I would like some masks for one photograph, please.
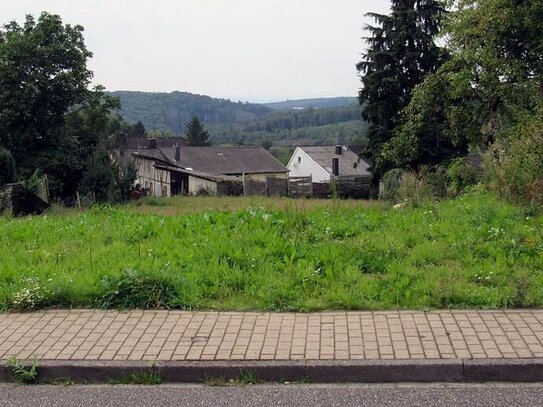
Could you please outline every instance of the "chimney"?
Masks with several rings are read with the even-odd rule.
[[[177,142],[174,146],[175,149],[174,158],[175,161],[178,162],[180,161],[180,157],[181,149],[178,143]]]
[[[149,149],[156,149],[157,147],[157,142],[155,138],[150,138],[149,141]]]
[[[342,146],[340,145],[336,145],[335,148],[335,154],[338,155],[342,155]]]
[[[332,158],[332,175],[334,176],[338,176],[339,174],[339,158],[335,157],[336,158]]]

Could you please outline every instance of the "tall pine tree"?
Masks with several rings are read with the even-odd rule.
[[[357,69],[361,76],[362,87],[359,93],[359,102],[362,106],[362,117],[369,123],[367,152],[373,162],[372,168],[376,181],[393,165],[381,155],[382,147],[392,136],[395,129],[399,122],[399,112],[409,103],[412,91],[417,84],[421,83],[427,74],[436,70],[446,57],[444,51],[434,43],[434,39],[441,27],[441,23],[445,10],[443,2],[434,0],[392,0],[391,13],[387,15],[369,13],[365,16],[373,18],[378,24],[365,26],[371,36],[364,38],[369,48],[357,65]]]
[[[187,125],[184,133],[188,140],[188,146],[207,146],[211,145],[208,140],[209,134],[197,116],[193,116],[191,120]]]

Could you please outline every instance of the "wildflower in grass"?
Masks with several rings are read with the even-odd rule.
[[[20,310],[33,310],[41,307],[50,293],[47,289],[41,286],[38,278],[34,276],[30,276],[25,279],[23,288],[14,294],[12,299],[11,306],[13,309]]]

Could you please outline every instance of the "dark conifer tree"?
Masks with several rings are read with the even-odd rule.
[[[138,121],[133,127],[133,135],[140,138],[145,137],[146,131],[145,127],[141,121]]]
[[[11,153],[7,150],[0,147],[0,187],[7,183],[15,182],[16,177],[15,176],[15,162]]]
[[[434,39],[440,30],[442,17],[445,11],[442,1],[430,0],[392,0],[391,13],[387,15],[368,13],[376,22],[375,26],[369,25],[365,27],[370,36],[364,38],[368,46],[368,50],[356,67],[361,76],[362,87],[359,93],[359,102],[362,106],[362,118],[369,122],[367,155],[373,160],[373,173],[377,181],[392,165],[381,157],[381,148],[392,136],[395,128],[399,122],[399,113],[409,102],[413,88],[424,80],[425,75],[436,70],[445,59],[445,52],[435,44]]]
[[[184,133],[188,140],[188,146],[208,146],[212,144],[208,141],[209,137],[209,134],[197,116],[193,116],[191,120],[187,125]]]

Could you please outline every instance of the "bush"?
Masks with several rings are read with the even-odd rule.
[[[525,120],[513,130],[512,134],[499,141],[490,149],[485,158],[485,164],[487,172],[487,186],[506,199],[523,204],[539,206],[543,204],[543,120],[539,118],[531,118]]]
[[[130,197],[130,191],[137,176],[136,169],[132,163],[123,168],[119,164],[112,160],[108,150],[101,148],[95,151],[89,162],[81,184],[81,190],[83,194],[92,195],[94,200],[98,202],[119,202],[128,201]]]
[[[402,179],[403,170],[399,169],[392,169],[385,173],[381,180],[380,186],[379,197],[380,199],[389,201],[393,201],[397,200],[400,185],[401,177]]]
[[[451,161],[446,170],[448,181],[448,185],[447,192],[449,196],[458,196],[465,192],[470,187],[474,186],[480,182],[482,169],[477,167],[465,158],[459,158]]]
[[[446,174],[442,167],[437,167],[430,169],[427,167],[422,167],[418,172],[410,171],[403,171],[399,169],[395,169],[390,171],[385,174],[382,180],[380,198],[386,200],[393,202],[406,201],[416,204],[436,198],[441,198],[446,196],[447,185]]]
[[[407,200],[413,203],[417,203],[435,199],[458,196],[467,191],[468,188],[477,184],[481,179],[481,174],[482,170],[470,162],[465,157],[453,160],[449,165],[440,165],[432,167],[422,166],[417,172],[398,169],[391,170],[384,175],[381,181],[380,192],[380,199],[396,202]]]

